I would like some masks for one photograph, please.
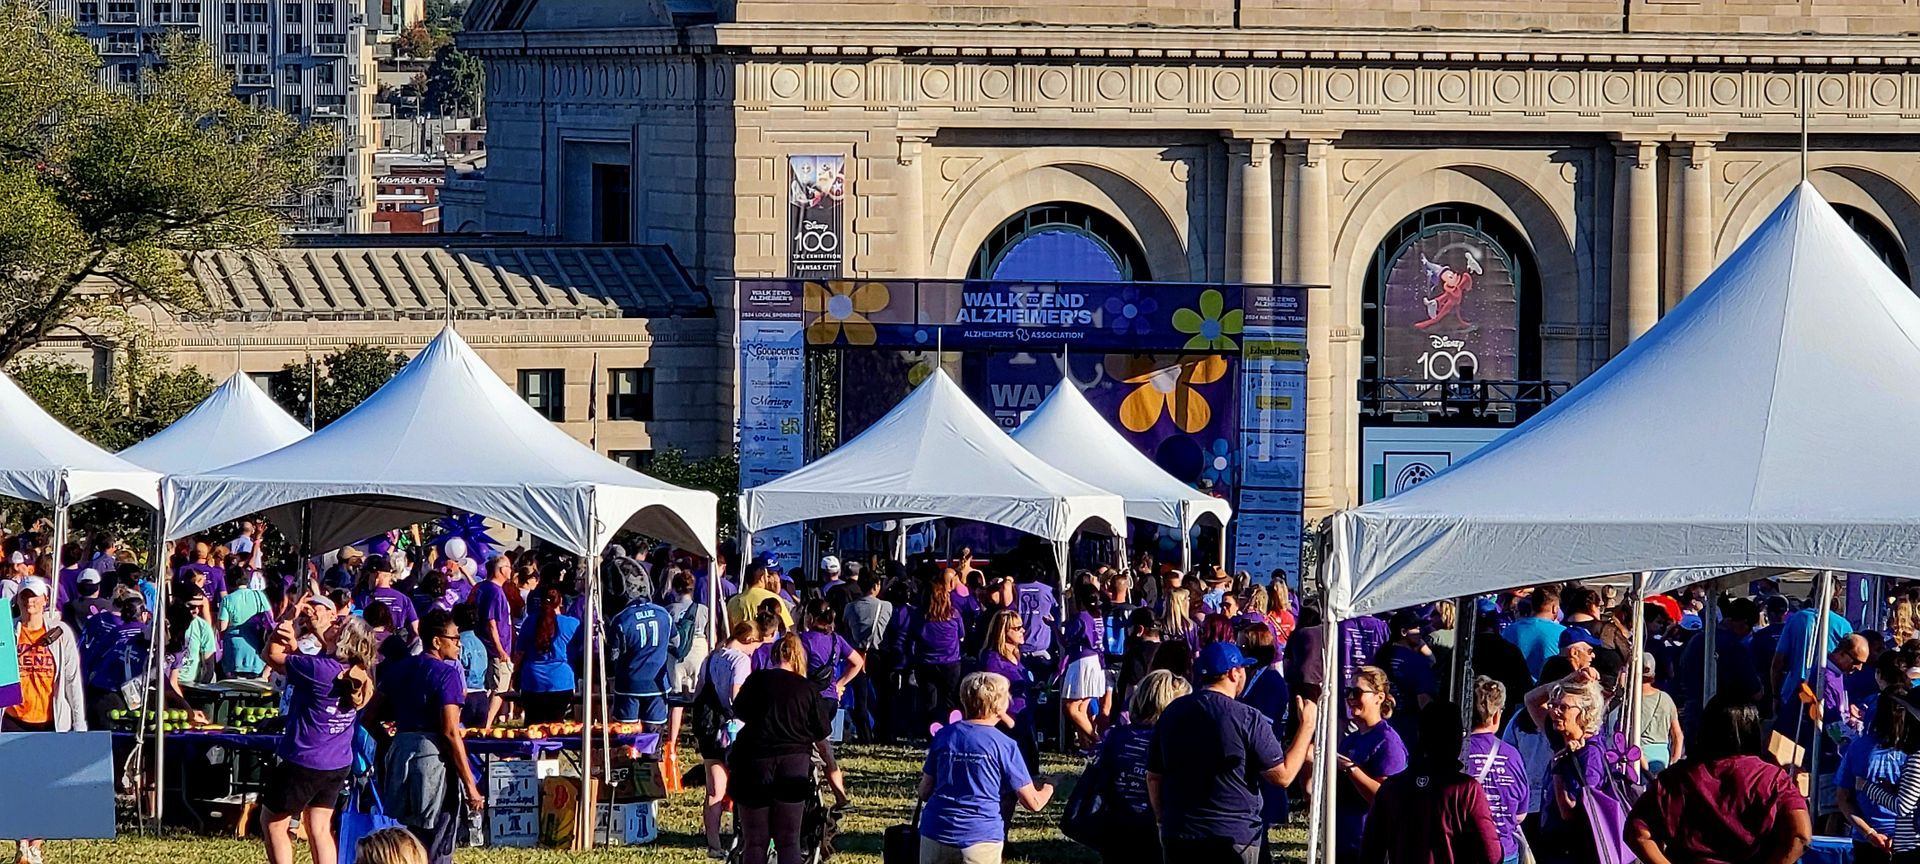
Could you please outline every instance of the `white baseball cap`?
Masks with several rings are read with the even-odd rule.
[[[831,573],[839,573],[841,570],[841,561],[835,556],[829,555],[821,558],[820,567],[825,571]]]
[[[32,593],[43,598],[50,597],[50,589],[46,580],[37,576],[31,576],[20,581],[19,593]]]
[[[93,568],[84,568],[75,581],[82,584],[89,583],[97,583],[101,581],[101,575],[99,571]]]
[[[9,555],[9,563],[13,565],[30,564],[28,557],[23,553],[19,551],[15,551]]]

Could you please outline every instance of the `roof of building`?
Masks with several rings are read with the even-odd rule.
[[[443,317],[450,297],[457,316],[492,318],[659,317],[711,315],[712,299],[695,285],[666,245],[590,245],[479,237],[354,235],[292,239],[285,247],[263,251],[208,251],[190,255],[189,268],[209,295],[216,316],[234,319],[375,319]]]

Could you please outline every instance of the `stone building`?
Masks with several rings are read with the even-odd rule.
[[[1809,178],[1904,279],[1916,276],[1920,194],[1920,21],[1905,0],[1558,0],[1521,4],[1483,0],[644,0],[475,0],[460,43],[486,61],[489,153],[482,186],[449,196],[449,224],[573,240],[667,244],[722,304],[732,277],[787,276],[789,156],[844,156],[848,183],[846,273],[866,277],[989,277],[1008,250],[1046,228],[1083,233],[1131,277],[1159,281],[1282,281],[1326,287],[1310,293],[1307,502],[1311,514],[1366,498],[1368,438],[1409,420],[1360,395],[1368,380],[1454,376],[1469,361],[1484,379],[1576,383],[1681,300],[1799,179],[1802,103],[1810,130]],[[1495,357],[1445,356],[1442,337],[1417,354],[1383,326],[1390,309],[1424,302],[1431,322],[1476,279],[1482,297],[1509,298],[1483,326],[1506,333]]]
[[[451,319],[464,338],[505,382],[570,434],[629,467],[644,467],[658,449],[679,448],[694,456],[715,455],[731,440],[726,392],[717,371],[731,348],[717,337],[712,305],[667,248],[655,245],[531,242],[521,238],[449,238],[433,236],[367,235],[355,237],[301,237],[269,252],[208,252],[192,257],[190,270],[208,295],[212,315],[186,321],[139,310],[135,320],[153,319],[144,349],[166,356],[176,366],[194,366],[217,381],[243,370],[268,390],[281,370],[359,342],[410,355],[422,348]],[[114,346],[90,346],[64,335],[37,350],[110,375]]]

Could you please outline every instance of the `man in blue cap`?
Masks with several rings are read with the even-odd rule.
[[[1165,862],[1169,864],[1254,864],[1265,860],[1267,827],[1262,818],[1261,783],[1289,786],[1306,762],[1316,721],[1315,703],[1297,699],[1294,707],[1301,721],[1292,745],[1283,752],[1269,720],[1256,709],[1237,700],[1248,679],[1247,668],[1255,663],[1230,642],[1207,645],[1193,665],[1200,689],[1171,703],[1155,724],[1148,755],[1147,790],[1160,827]]]

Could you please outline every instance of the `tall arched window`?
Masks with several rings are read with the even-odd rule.
[[[1832,204],[1834,209],[1885,265],[1905,284],[1912,285],[1905,254],[1898,239],[1887,226],[1874,216],[1858,208],[1844,204]]]
[[[1485,381],[1534,381],[1540,379],[1539,290],[1537,271],[1528,245],[1513,227],[1491,212],[1473,205],[1456,203],[1430,206],[1408,217],[1383,238],[1369,264],[1365,286],[1364,378],[1427,383],[1469,378]]]
[[[1030,207],[1005,221],[984,241],[969,270],[968,278],[1013,281],[1145,281],[1151,279],[1140,244],[1123,224],[1097,210],[1073,203],[1050,203]]]

